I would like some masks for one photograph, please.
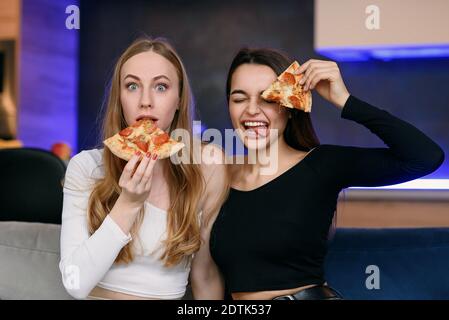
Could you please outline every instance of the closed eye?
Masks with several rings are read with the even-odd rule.
[[[232,99],[231,101],[235,103],[240,103],[245,101],[248,100],[248,97],[241,95],[235,95]]]
[[[270,101],[263,99],[261,99],[263,103],[264,103],[272,105],[273,104],[274,105],[275,104],[279,104],[279,102],[274,101]]]

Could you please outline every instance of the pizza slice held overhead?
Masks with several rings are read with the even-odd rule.
[[[298,83],[303,76],[303,74],[296,74],[295,72],[300,66],[298,62],[294,61],[285,71],[278,76],[277,80],[272,83],[262,94],[262,98],[271,102],[276,102],[285,107],[298,109],[307,112],[311,112],[312,100],[312,96],[310,91],[304,91],[303,86]]]
[[[159,159],[167,158],[176,153],[184,147],[184,144],[173,139],[156,125],[151,119],[146,118],[137,121],[132,125],[122,130],[113,136],[103,141],[103,142],[110,150],[114,154],[120,158],[128,161],[138,151],[144,153],[149,152],[152,154],[157,154]]]

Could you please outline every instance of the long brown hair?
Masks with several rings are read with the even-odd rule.
[[[241,48],[232,61],[227,77],[226,88],[226,97],[229,104],[229,101],[232,77],[236,69],[243,64],[256,64],[268,66],[279,76],[294,61],[283,52],[269,48]],[[319,140],[315,132],[311,119],[310,114],[296,109],[288,109],[290,116],[283,134],[286,143],[293,148],[300,151],[309,151],[320,144]],[[332,239],[336,231],[337,215],[335,211],[328,235],[329,239]]]
[[[167,215],[167,238],[164,242],[165,250],[160,258],[166,266],[172,266],[190,259],[192,253],[196,252],[200,246],[200,238],[198,212],[200,199],[203,193],[204,181],[200,167],[191,160],[189,165],[182,163],[175,165],[168,159],[164,159],[166,169],[164,174],[169,187],[170,205]],[[152,51],[164,57],[171,62],[176,69],[179,81],[179,110],[176,112],[169,131],[180,128],[189,132],[192,139],[193,97],[186,72],[180,58],[170,44],[164,38],[151,39],[146,37],[137,40],[126,49],[116,62],[108,92],[105,112],[102,122],[102,132],[101,141],[113,135],[128,126],[125,120],[120,99],[120,76],[121,68],[128,59],[142,52]],[[113,155],[108,148],[104,148],[103,161],[105,175],[95,183],[94,187],[89,199],[88,212],[89,233],[94,233],[99,227],[107,215],[112,209],[121,192],[118,182],[126,162]],[[130,263],[133,259],[132,244],[142,223],[144,213],[142,208],[131,230],[133,240],[120,250],[115,263]],[[193,153],[190,149],[189,157],[193,158]],[[192,140],[189,147],[193,146]]]

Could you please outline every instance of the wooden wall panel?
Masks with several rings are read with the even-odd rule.
[[[10,40],[15,39],[19,36],[20,16],[20,0],[0,0],[0,40]]]
[[[337,227],[365,227],[369,228],[392,227],[449,227],[449,201],[423,201],[383,200],[385,201],[377,200],[366,201],[360,200],[343,200],[338,202],[337,209]]]

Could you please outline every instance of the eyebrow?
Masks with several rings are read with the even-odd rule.
[[[159,75],[154,77],[153,76],[153,80],[157,80],[163,78],[167,79],[169,82],[170,80],[167,76],[163,75]],[[137,80],[140,81],[140,78],[132,74],[129,74],[124,77],[124,80],[129,77]]]
[[[247,94],[244,90],[237,89],[233,90],[230,94],[230,95],[237,94],[242,94],[247,95]]]
[[[237,94],[241,94],[248,95],[244,90],[238,89],[233,90],[230,94],[230,95]],[[259,96],[260,95],[265,91],[263,90],[259,92]]]

